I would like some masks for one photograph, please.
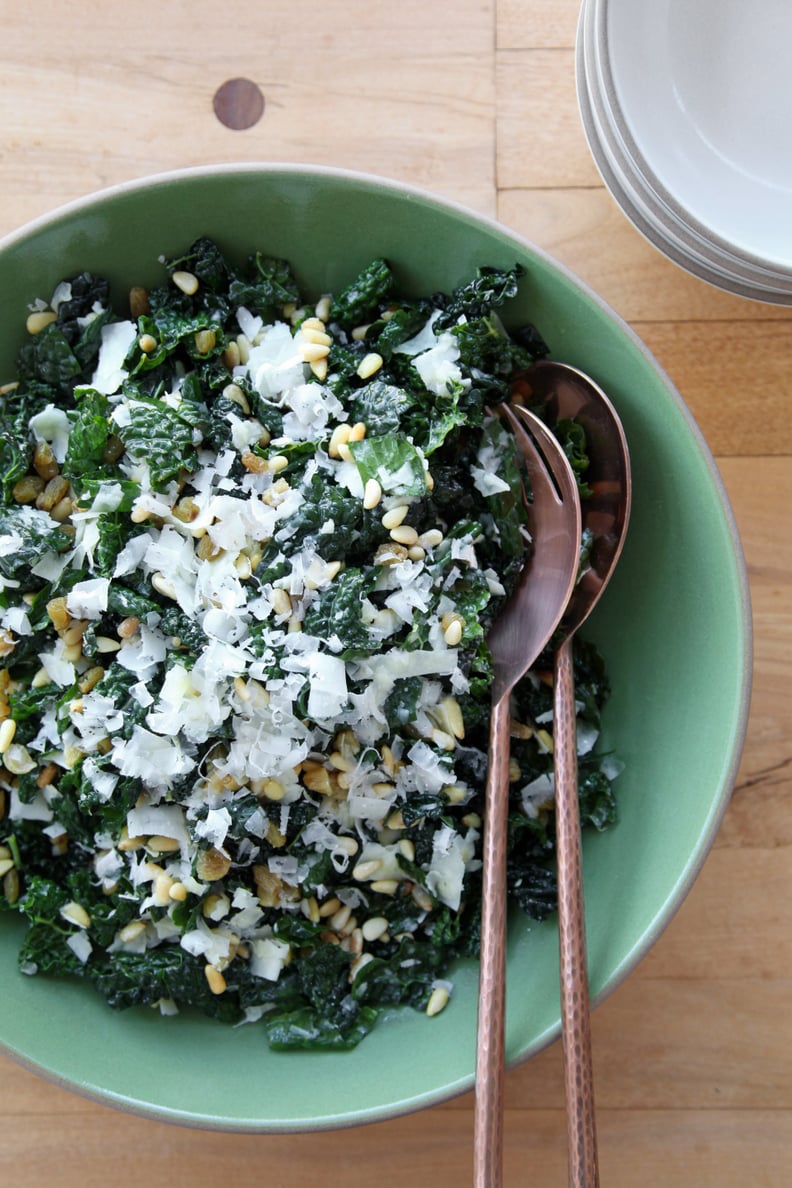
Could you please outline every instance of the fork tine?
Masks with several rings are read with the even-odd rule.
[[[557,457],[559,444],[552,432],[539,417],[523,406],[513,405],[504,408],[510,424],[523,443],[526,435],[531,441],[533,445],[540,453],[546,467],[552,475],[559,499],[563,502],[578,499],[577,486],[571,468]]]

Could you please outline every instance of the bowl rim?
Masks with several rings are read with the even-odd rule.
[[[753,668],[753,625],[750,589],[745,555],[730,497],[712,452],[696,420],[670,376],[624,317],[570,267],[500,220],[463,203],[414,184],[374,173],[329,165],[262,160],[217,162],[158,171],[123,180],[60,203],[0,237],[0,255],[60,222],[103,203],[155,187],[216,177],[241,175],[317,177],[401,195],[472,222],[516,244],[524,252],[542,261],[598,308],[637,351],[656,376],[683,419],[721,505],[737,579],[736,590],[742,632],[741,677],[737,703],[739,711],[728,764],[721,777],[719,793],[694,851],[641,939],[625,955],[601,991],[590,999],[593,1010],[617,989],[645,957],[674,918],[698,876],[711,849],[731,799],[745,743],[750,708]],[[303,1123],[249,1124],[182,1114],[173,1109],[125,1099],[114,1093],[78,1083],[9,1047],[0,1038],[0,1051],[16,1064],[77,1095],[148,1119],[200,1129],[244,1133],[298,1133],[338,1129],[394,1119],[451,1100],[472,1089],[474,1073],[455,1084],[352,1117],[330,1117],[308,1127]],[[507,1068],[514,1069],[553,1043],[560,1036],[560,1022],[537,1037],[530,1050],[508,1060]]]

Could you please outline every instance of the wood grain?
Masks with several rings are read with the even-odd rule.
[[[0,96],[1,234],[68,199],[157,170],[214,161],[267,159],[335,164],[405,180],[492,214],[569,266],[635,328],[676,383],[715,453],[742,534],[753,598],[755,665],[751,718],[736,789],[713,850],[685,903],[644,962],[593,1014],[601,1178],[607,1188],[786,1188],[792,1174],[792,691],[792,535],[788,526],[792,494],[792,310],[743,300],[685,274],[638,235],[603,188],[586,145],[576,110],[573,55],[579,0],[482,0],[469,4],[404,0],[397,5],[358,0],[276,3],[141,0],[132,8],[112,0],[103,5],[52,5],[33,31],[30,9],[5,6]],[[242,1188],[357,1188],[382,1179],[455,1188],[472,1180],[473,1095],[406,1118],[349,1131],[303,1136],[232,1136],[161,1125],[93,1104],[0,1059],[1,1177],[24,1188],[134,1188],[142,1179],[181,1188],[221,1180]],[[505,1184],[553,1188],[565,1182],[565,1131],[560,1047],[555,1045],[506,1076]],[[256,82],[266,100],[262,118],[246,131],[224,128],[212,110],[212,97],[222,82],[241,76]]]

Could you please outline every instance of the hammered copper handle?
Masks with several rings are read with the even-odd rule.
[[[474,1188],[501,1188],[502,1180],[504,1054],[507,886],[505,877],[508,822],[508,800],[510,741],[510,716],[508,693],[493,705],[490,726],[490,749],[486,789],[485,820],[482,855],[483,869],[479,1009],[476,1078],[476,1105],[474,1121]]]
[[[595,1188],[599,1185],[591,1044],[590,1017],[577,774],[576,721],[572,638],[568,637],[556,651],[554,690],[554,748],[558,889],[558,907],[562,1032],[568,1136],[569,1182],[571,1188]]]

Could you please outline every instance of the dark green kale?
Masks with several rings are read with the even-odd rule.
[[[248,276],[234,276],[229,287],[229,297],[234,308],[241,306],[248,308],[252,313],[270,318],[282,315],[283,305],[300,303],[301,297],[299,286],[287,261],[258,252],[249,261]]]
[[[362,602],[372,590],[375,579],[358,568],[351,567],[343,570],[309,607],[306,613],[303,626],[306,633],[325,640],[337,640],[342,654],[358,651],[368,652],[371,648],[371,635],[361,616]]]
[[[334,296],[330,310],[330,322],[338,325],[345,330],[350,330],[371,318],[394,289],[395,282],[393,274],[387,262],[381,258],[373,261],[359,273],[355,279]]]
[[[479,268],[476,277],[455,289],[435,323],[435,330],[451,329],[461,316],[473,321],[487,317],[491,312],[516,295],[520,278],[525,275],[525,269],[519,264],[512,269],[508,270],[484,266]]]
[[[197,467],[192,424],[166,403],[160,401],[147,404],[134,403],[129,409],[129,422],[119,428],[119,434],[130,457],[148,465],[152,487],[156,490],[162,490],[184,470],[191,470]]]
[[[25,505],[11,505],[0,509],[0,534],[18,538],[19,542],[14,551],[0,554],[0,575],[11,580],[17,575],[27,577],[28,572],[46,552],[62,552],[70,543],[61,526],[51,519],[47,513]]]

